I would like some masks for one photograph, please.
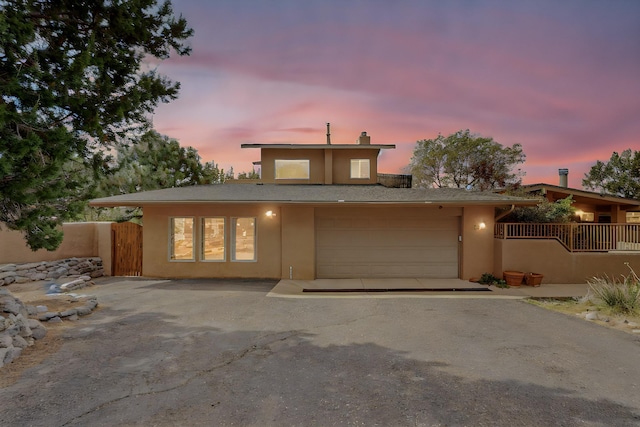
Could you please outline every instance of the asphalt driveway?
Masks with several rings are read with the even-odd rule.
[[[88,291],[97,295],[102,308],[67,330],[62,348],[24,374],[18,382],[0,390],[0,425],[22,426],[205,425],[278,425],[536,426],[545,425],[582,426],[640,426],[640,338],[536,307],[519,300],[452,298],[287,298],[267,297],[274,281],[166,281],[106,279]]]

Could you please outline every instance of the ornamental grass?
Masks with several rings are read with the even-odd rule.
[[[630,274],[621,276],[619,279],[606,277],[595,277],[587,281],[592,299],[595,304],[599,302],[609,307],[614,311],[626,314],[634,314],[640,312],[640,279],[633,269],[629,265],[629,263],[625,263],[630,270]]]

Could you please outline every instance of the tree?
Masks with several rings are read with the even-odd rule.
[[[98,166],[105,158],[101,152],[117,144],[118,139],[146,129],[148,118],[159,102],[167,102],[177,97],[179,85],[157,74],[155,70],[142,71],[148,58],[166,59],[173,50],[180,55],[187,55],[191,49],[183,43],[193,33],[182,17],[174,17],[170,0],[158,5],[156,0],[86,1],[5,0],[0,3],[0,149],[0,220],[10,228],[23,231],[28,245],[34,250],[41,248],[54,250],[62,241],[61,223],[77,214],[77,209],[86,176],[73,174],[81,162],[88,166]]]
[[[572,206],[573,202],[572,196],[568,196],[567,198],[558,200],[554,202],[550,202],[546,199],[541,200],[536,206],[523,206],[517,207],[509,214],[502,219],[501,222],[530,223],[563,223],[570,222],[575,219],[575,210]]]
[[[251,180],[260,179],[260,174],[254,170],[250,171],[252,172],[243,172],[239,173],[237,179],[240,180],[244,179]]]
[[[504,147],[490,137],[483,137],[471,134],[469,130],[461,130],[444,138],[440,133],[435,139],[417,141],[409,168],[414,178],[414,186],[421,187],[452,187],[485,190],[496,188],[501,188],[518,184],[524,174],[520,169],[514,172],[514,168],[525,160],[525,155],[520,144],[515,144],[510,147]]]
[[[634,151],[628,149],[619,154],[615,151],[608,162],[597,161],[595,165],[591,167],[590,171],[586,173],[582,183],[586,189],[594,190],[617,196],[634,199],[640,199],[640,151]]]
[[[224,170],[220,170],[214,162],[201,163],[201,159],[196,149],[192,147],[182,147],[177,140],[160,134],[156,130],[151,130],[146,133],[135,143],[128,145],[123,145],[118,148],[115,165],[98,184],[98,193],[100,197],[166,188],[205,184],[224,183]]]

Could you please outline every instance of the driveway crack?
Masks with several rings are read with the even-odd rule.
[[[261,343],[253,344],[235,353],[226,359],[219,362],[213,366],[203,370],[193,371],[190,376],[178,384],[163,389],[144,392],[128,393],[126,395],[109,400],[69,420],[61,425],[66,426],[79,420],[84,417],[116,403],[129,398],[153,395],[169,392],[186,386],[191,383],[194,379],[198,378],[203,374],[207,374],[228,366],[236,362],[257,351],[268,350],[271,345],[286,341],[291,338],[301,335],[302,331],[290,331],[287,333],[281,333],[269,334],[259,337],[256,341],[263,341],[268,338],[275,336],[277,338]]]

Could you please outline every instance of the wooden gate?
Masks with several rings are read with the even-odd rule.
[[[111,225],[112,243],[112,276],[140,276],[142,273],[142,226],[131,222],[126,222],[122,223],[114,223]]]

